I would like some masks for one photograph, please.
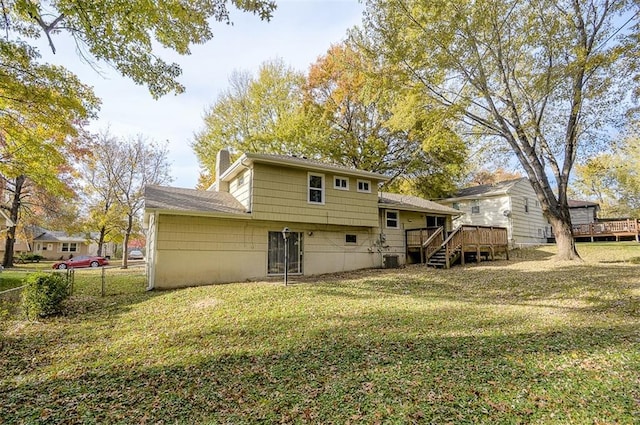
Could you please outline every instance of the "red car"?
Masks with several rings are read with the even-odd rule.
[[[55,269],[79,268],[90,267],[97,267],[104,266],[109,264],[108,260],[103,257],[97,256],[78,256],[70,259],[57,262],[53,264],[52,268]]]

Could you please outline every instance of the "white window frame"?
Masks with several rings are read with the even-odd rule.
[[[473,200],[471,203],[471,215],[480,214],[481,210],[480,209],[480,204],[479,200]],[[476,209],[476,211],[473,210]]]
[[[349,189],[349,178],[340,176],[335,176],[333,177],[334,185],[334,189],[346,191],[350,190]],[[340,181],[340,185],[336,184],[338,183],[338,179]],[[345,183],[345,186],[342,186],[342,183]]]
[[[78,243],[74,242],[62,242],[60,246],[60,252],[65,252],[74,253],[78,252]],[[65,251],[65,244],[67,248]],[[71,249],[73,246],[73,250]]]
[[[323,174],[309,172],[307,180],[307,200],[309,204],[318,205],[325,205],[325,175]],[[311,181],[312,177],[321,177],[321,187],[319,188],[311,187]],[[321,195],[321,202],[312,201],[311,195],[312,191],[320,191]]]
[[[371,182],[370,180],[366,180],[358,179],[357,182],[357,192],[366,193],[371,193]],[[361,189],[360,187],[361,183],[365,184],[366,182],[367,186],[367,189]]]
[[[399,211],[397,210],[385,210],[385,226],[386,228],[395,229],[399,229],[400,227],[400,218]],[[395,220],[395,226],[391,225],[389,225],[389,213],[393,213],[397,216],[396,217],[391,219],[391,220]]]

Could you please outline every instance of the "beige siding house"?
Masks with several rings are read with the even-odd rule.
[[[207,191],[157,186],[147,186],[145,194],[145,223],[147,227],[148,288],[169,288],[258,279],[283,275],[285,242],[281,231],[287,226],[291,232],[286,244],[289,254],[288,275],[312,275],[407,263],[404,236],[405,229],[426,227],[431,222],[451,227],[452,217],[459,212],[426,200],[378,192],[378,186],[388,179],[384,175],[340,166],[330,165],[298,157],[245,153],[231,165],[226,150],[218,155],[218,173],[215,184]]]
[[[51,260],[66,259],[80,255],[89,255],[93,244],[81,235],[70,235],[61,231],[53,231],[37,228],[34,232],[32,241],[30,245],[30,252],[41,255],[46,259]]]
[[[551,226],[543,216],[541,208],[536,195],[527,178],[521,178],[488,185],[482,185],[463,189],[450,198],[439,201],[444,205],[457,209],[463,214],[454,221],[454,227],[464,224],[488,226],[507,227],[510,246],[519,246],[546,243],[549,238],[553,237]]]

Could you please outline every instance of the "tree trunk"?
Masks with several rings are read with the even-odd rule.
[[[130,236],[133,226],[133,216],[130,214],[128,214],[128,219],[127,228],[124,236],[123,247],[123,251],[122,268],[124,269],[128,268],[128,245]]]
[[[556,241],[557,253],[555,259],[558,260],[578,260],[580,257],[577,251],[572,233],[572,227],[570,219],[563,219],[562,217],[550,216],[548,218],[552,226]]]
[[[20,207],[20,201],[23,186],[26,180],[26,176],[22,175],[15,178],[15,186],[11,206],[9,210],[9,217],[13,222],[15,226],[8,228],[7,235],[5,242],[5,249],[2,266],[6,268],[13,267],[16,227],[18,223],[18,219]]]
[[[102,256],[102,254],[104,242],[106,230],[105,226],[104,226],[100,228],[99,237],[97,245],[98,245],[97,252],[97,256]]]

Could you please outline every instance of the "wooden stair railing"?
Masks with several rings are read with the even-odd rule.
[[[443,232],[443,227],[441,227],[428,237],[428,238],[422,245],[422,250],[424,250],[425,254],[424,262],[426,263],[434,254],[440,250],[442,244],[444,239]]]
[[[462,246],[463,238],[463,226],[460,226],[451,233],[443,243],[440,248],[445,250],[445,266],[448,270],[451,267],[452,259],[458,252]]]

